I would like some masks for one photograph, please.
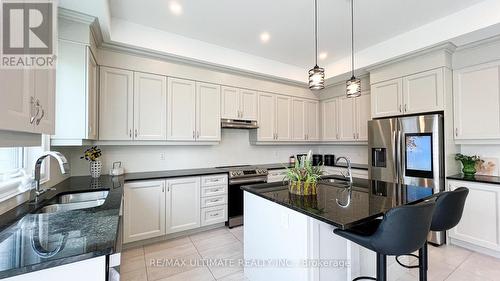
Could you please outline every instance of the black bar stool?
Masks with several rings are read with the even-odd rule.
[[[430,229],[435,203],[433,199],[419,204],[402,206],[391,209],[387,212],[382,219],[376,220],[345,230],[335,229],[333,233],[352,241],[377,253],[377,278],[369,277],[356,277],[353,281],[364,279],[383,281],[387,281],[387,270],[386,263],[387,255],[401,255],[411,253],[423,247]]]
[[[430,228],[431,231],[447,231],[456,226],[460,222],[465,204],[469,191],[466,187],[460,187],[453,191],[443,192],[439,193],[434,196],[436,199],[436,204]],[[426,241],[421,249],[419,249],[419,255],[417,256],[413,254],[406,254],[415,257],[419,259],[419,264],[415,266],[406,265],[400,262],[399,259],[402,255],[396,257],[396,261],[402,266],[408,268],[419,268],[419,281],[427,281],[428,263],[428,246]]]

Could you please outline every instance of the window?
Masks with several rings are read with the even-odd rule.
[[[30,189],[31,187],[31,179],[33,179],[35,162],[42,153],[50,148],[49,143],[49,136],[42,136],[42,145],[38,147],[18,147],[0,148],[0,202]],[[42,165],[41,174],[41,183],[45,182],[49,180],[49,162],[47,161]]]

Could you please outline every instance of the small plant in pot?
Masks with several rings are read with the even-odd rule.
[[[303,157],[295,162],[295,166],[292,168],[287,168],[287,172],[284,179],[288,180],[289,190],[290,193],[298,195],[317,195],[317,183],[323,173],[321,167],[315,167],[312,165],[311,152],[309,152],[307,157]]]
[[[464,155],[459,153],[455,155],[455,160],[456,160],[461,162],[463,167],[462,170],[464,176],[473,176],[476,172],[476,163],[482,161],[479,156],[476,155],[472,156]]]
[[[92,178],[96,178],[100,177],[102,169],[102,163],[100,159],[102,155],[102,153],[101,149],[96,146],[93,146],[85,151],[83,156],[80,157],[80,159],[84,159],[90,162],[90,174]]]

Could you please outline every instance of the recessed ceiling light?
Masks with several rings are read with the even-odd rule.
[[[262,32],[260,35],[260,39],[262,43],[267,43],[270,39],[270,34],[267,32]]]
[[[328,53],[326,52],[321,52],[319,55],[319,59],[323,60],[327,58],[328,57]]]
[[[171,1],[169,6],[170,10],[173,14],[178,15],[182,14],[182,7],[179,3],[175,1]]]

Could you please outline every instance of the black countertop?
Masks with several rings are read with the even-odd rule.
[[[465,176],[462,174],[455,174],[457,175],[448,176],[447,179],[474,182],[484,183],[491,184],[500,184],[500,177],[496,176],[475,175],[473,176]]]
[[[42,195],[42,199],[37,205],[25,203],[0,216],[0,279],[91,258],[104,255],[112,254],[117,250],[115,246],[118,232],[119,214],[123,190],[123,177],[117,177],[101,176],[98,180],[90,177],[72,177],[54,186],[56,190]],[[61,194],[99,190],[108,190],[109,192],[104,204],[98,207],[54,213],[36,214],[37,210],[46,205],[53,203],[57,196]]]
[[[288,193],[288,185],[279,182],[275,183],[259,184],[243,186],[243,190],[251,193],[301,213],[324,222],[343,229],[349,228],[353,226],[376,218],[382,215],[391,208],[401,205],[418,202],[432,195],[434,189],[424,187],[403,185],[401,189],[397,189],[397,185],[391,183],[354,178],[354,182],[351,188],[347,188],[348,184],[344,181],[334,179],[332,183],[327,180],[319,182],[317,188],[317,195],[313,196],[299,196]],[[350,202],[346,208],[340,206],[348,203],[350,196]]]

